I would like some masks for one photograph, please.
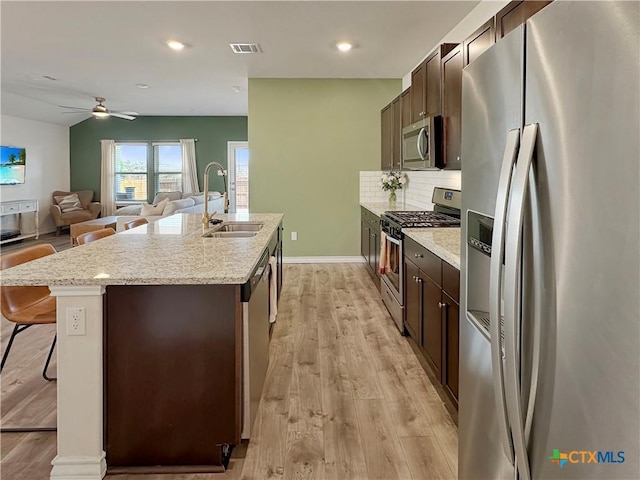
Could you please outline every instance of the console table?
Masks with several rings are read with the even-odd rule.
[[[0,216],[17,215],[18,217],[18,224],[20,232],[18,236],[0,241],[0,245],[4,243],[32,237],[39,238],[39,202],[36,200],[18,200],[16,201],[12,201],[0,202]],[[25,234],[23,231],[23,213],[33,213],[35,232]]]

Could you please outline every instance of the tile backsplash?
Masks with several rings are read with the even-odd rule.
[[[396,191],[398,201],[403,201],[407,203],[426,210],[430,210],[434,207],[431,201],[434,187],[444,187],[460,189],[461,185],[461,172],[448,170],[435,170],[431,171],[405,171],[408,181],[404,189]],[[380,186],[380,178],[383,171],[360,171],[360,202],[382,202],[388,200],[389,193],[382,190]]]

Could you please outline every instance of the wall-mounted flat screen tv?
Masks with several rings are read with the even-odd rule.
[[[14,147],[0,146],[0,185],[8,185],[25,184],[26,153],[26,148]]]

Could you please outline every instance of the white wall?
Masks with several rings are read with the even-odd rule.
[[[10,116],[3,114],[0,118],[0,144],[7,146],[26,147],[26,179],[23,185],[0,186],[0,201],[31,199],[38,199],[40,204],[40,232],[52,231],[56,228],[49,212],[49,207],[51,203],[51,195],[54,190],[68,190],[70,186],[70,161],[69,128],[65,126]]]
[[[425,52],[423,59],[414,66],[402,79],[402,89],[403,91],[411,85],[411,72],[424,61],[430,52],[434,50],[436,46],[445,43],[460,43],[472,33],[509,3],[509,0],[484,0],[479,4],[438,42]]]

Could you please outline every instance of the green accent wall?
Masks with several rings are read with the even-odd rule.
[[[247,116],[215,116],[201,117],[171,116],[143,117],[130,121],[111,117],[104,120],[91,118],[70,127],[70,180],[71,190],[93,189],[95,193],[94,199],[100,199],[101,150],[100,139],[112,139],[116,141],[159,141],[178,140],[182,138],[196,138],[196,157],[200,188],[204,189],[202,182],[205,165],[212,161],[216,161],[227,167],[227,141],[247,141]],[[223,187],[222,177],[212,174],[210,180],[210,189],[222,191]]]
[[[284,255],[288,257],[305,256],[356,256],[360,254],[359,172],[363,170],[378,170],[380,166],[380,110],[401,92],[401,79],[249,79],[249,113],[248,124],[250,155],[250,211],[255,212],[281,212],[285,214]],[[291,231],[298,231],[298,241],[291,241]]]

